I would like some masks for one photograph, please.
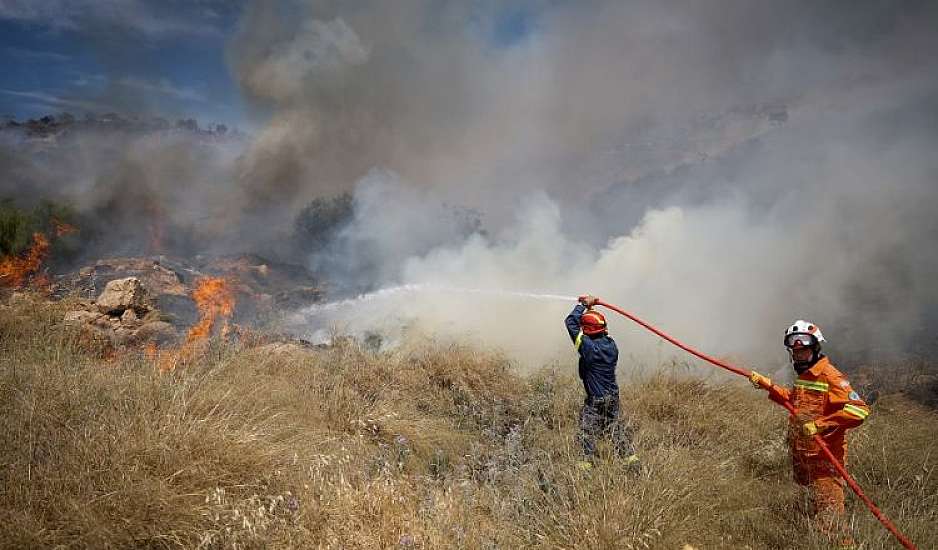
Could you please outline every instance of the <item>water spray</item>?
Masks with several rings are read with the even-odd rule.
[[[504,299],[543,300],[563,302],[567,303],[575,301],[574,297],[554,294],[496,289],[468,288],[429,284],[407,284],[382,289],[352,297],[309,306],[294,314],[287,322],[298,329],[304,339],[319,343],[326,343],[331,340],[332,330],[324,326],[330,317],[341,317],[344,312],[359,310],[393,300],[410,299],[411,295],[425,294],[448,295],[470,297],[474,296]],[[404,318],[396,319],[390,324],[399,326],[406,323],[406,314]]]
[[[311,306],[305,309],[305,313],[313,315],[354,307],[365,304],[393,298],[401,295],[432,292],[447,294],[478,295],[494,297],[511,297],[570,302],[575,301],[576,297],[553,294],[493,289],[466,288],[424,284],[407,284],[378,290],[355,297]]]

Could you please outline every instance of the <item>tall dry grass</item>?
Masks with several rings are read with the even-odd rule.
[[[426,343],[388,353],[369,352],[350,340],[328,350],[277,354],[244,345],[214,343],[197,364],[161,376],[147,358],[129,354],[107,361],[77,335],[57,326],[64,306],[23,302],[0,312],[0,541],[2,547],[125,548],[682,548],[826,548],[805,519],[806,497],[791,481],[783,439],[784,413],[743,383],[703,383],[670,368],[623,385],[623,410],[631,416],[645,470],[633,475],[607,450],[595,469],[584,473],[574,467],[580,455],[574,438],[581,391],[573,374],[573,362],[521,377],[498,355],[441,343]],[[938,548],[938,458],[935,453],[938,415],[896,393],[881,398],[867,424],[853,434],[851,469],[865,489],[921,548]],[[849,500],[849,514],[863,549],[897,547],[856,499]]]

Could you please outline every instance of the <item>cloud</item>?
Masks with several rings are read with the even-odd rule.
[[[106,84],[108,80],[106,76],[99,74],[86,74],[82,73],[72,80],[72,84],[79,87],[102,86]]]
[[[71,61],[72,57],[61,53],[13,47],[7,47],[3,50],[9,55],[22,60],[59,63],[63,63]]]
[[[55,95],[40,91],[21,91],[4,89],[0,89],[0,93],[25,99],[32,100],[53,108],[69,108],[87,110],[91,111],[98,110],[102,110],[104,106],[102,104],[89,100],[59,97]]]
[[[201,3],[171,2],[163,4],[147,2],[143,0],[0,0],[0,19],[45,26],[58,31],[97,32],[110,28],[122,29],[157,38],[178,35],[217,35],[219,31],[211,22],[212,17],[207,17]]]
[[[141,92],[160,95],[179,100],[201,102],[205,102],[206,98],[204,94],[194,88],[177,86],[173,84],[167,79],[163,79],[155,82],[133,77],[118,78],[115,82],[116,85],[137,90]]]

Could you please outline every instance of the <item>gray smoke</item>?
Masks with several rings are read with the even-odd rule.
[[[587,289],[644,315],[711,351],[754,361],[783,358],[778,337],[790,321],[805,316],[826,327],[833,349],[885,356],[933,347],[937,226],[929,213],[938,200],[934,179],[938,68],[927,52],[936,50],[936,9],[928,4],[794,2],[785,4],[648,2],[526,3],[511,8],[526,14],[532,29],[502,43],[494,38],[507,12],[495,4],[374,2],[253,5],[232,48],[233,65],[246,91],[272,114],[272,123],[257,144],[277,162],[296,168],[293,178],[278,179],[276,188],[291,195],[310,185],[328,191],[347,189],[374,167],[392,171],[395,187],[406,183],[415,191],[382,194],[376,216],[360,215],[350,229],[382,266],[374,285],[421,283],[576,294]],[[398,324],[401,311],[417,326],[454,335],[473,335],[528,359],[545,360],[566,345],[559,322],[566,310],[556,305],[452,296],[421,303],[419,296],[388,300],[388,314],[344,312],[350,326]],[[415,223],[414,192],[429,204],[448,200],[483,211],[489,233],[425,250],[427,225]],[[656,341],[619,324],[627,350],[654,350]],[[360,213],[369,210],[369,193],[355,196]]]
[[[0,182],[0,195],[15,197],[23,207],[38,199],[50,199],[70,206],[78,213],[85,249],[80,259],[104,255],[176,253],[189,254],[222,250],[236,237],[239,208],[230,208],[240,199],[232,194],[230,183],[237,175],[235,161],[243,145],[237,141],[217,141],[185,131],[135,131],[131,129],[93,128],[78,123],[78,130],[65,132],[46,140],[24,140],[15,133],[5,132],[0,164],[5,176]]]

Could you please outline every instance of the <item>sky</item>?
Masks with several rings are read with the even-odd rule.
[[[237,87],[230,75],[225,56],[225,43],[237,20],[239,2],[215,1],[179,2],[149,2],[133,0],[84,1],[80,0],[33,1],[1,0],[0,9],[0,116],[11,116],[20,119],[67,111],[75,113],[115,111],[132,114],[156,114],[169,117],[197,116],[205,121],[235,124],[243,121],[244,114]]]
[[[246,106],[231,70],[226,47],[236,31],[246,2],[242,0],[169,0],[0,0],[0,117],[24,119],[62,112],[80,113],[117,111],[121,113],[183,118],[194,117],[205,123],[224,123],[230,127],[253,128],[266,112]],[[527,5],[500,9],[494,24],[482,31],[493,48],[511,48],[534,31],[536,11]],[[470,16],[465,19],[466,32],[477,32],[479,22]]]

